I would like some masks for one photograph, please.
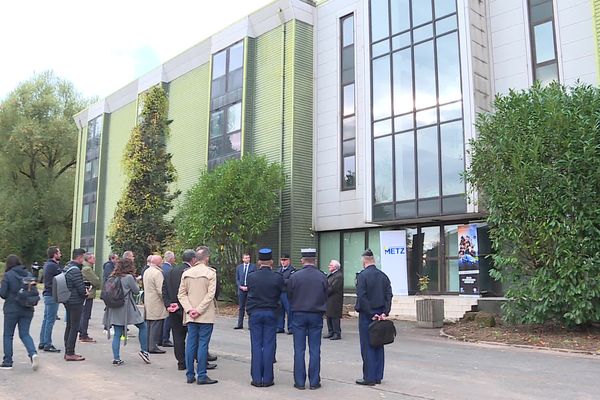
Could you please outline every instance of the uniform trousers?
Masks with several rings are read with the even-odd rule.
[[[280,331],[284,330],[285,326],[285,319],[287,314],[287,328],[288,332],[292,332],[292,313],[287,294],[286,292],[282,292],[280,296],[280,300],[282,305],[279,316],[277,329]]]
[[[363,380],[370,383],[374,383],[383,379],[384,365],[384,345],[375,347],[370,345],[368,328],[372,320],[370,315],[363,313],[359,313],[359,334],[362,362],[363,360]],[[374,309],[373,312],[377,314],[384,312],[382,308],[378,309]]]
[[[271,384],[274,380],[273,363],[275,356],[277,322],[275,310],[255,310],[249,317],[251,348],[251,374],[252,382],[258,384]]]
[[[320,383],[320,357],[321,337],[323,325],[323,314],[318,312],[294,312],[292,324],[294,348],[294,379],[296,387],[304,387],[307,375],[306,371],[305,358],[306,344],[308,339],[309,355],[309,363],[308,372],[309,386],[314,387]]]

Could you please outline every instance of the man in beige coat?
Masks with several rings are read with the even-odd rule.
[[[183,308],[184,313],[183,322],[187,327],[188,331],[185,353],[187,383],[193,383],[197,380],[198,385],[218,383],[207,375],[206,369],[208,353],[208,348],[216,315],[216,302],[215,295],[217,284],[216,270],[208,266],[210,255],[209,247],[201,246],[196,249],[196,264],[185,271],[182,276],[178,294],[178,298]],[[198,361],[196,374],[194,368],[194,359]]]
[[[163,302],[162,289],[164,277],[161,269],[162,263],[162,257],[158,255],[154,255],[150,257],[150,263],[149,267],[145,272],[143,276],[144,297],[145,317],[148,327],[148,345],[149,353],[158,354],[165,353],[165,350],[160,349],[157,344],[161,343],[162,335],[163,320],[168,317],[168,313]]]

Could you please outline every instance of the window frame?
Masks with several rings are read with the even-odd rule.
[[[345,191],[356,190],[357,174],[357,156],[356,152],[358,139],[357,130],[356,89],[356,22],[356,17],[354,11],[339,18],[339,56],[340,60],[339,85],[339,90],[340,96],[339,107],[340,157],[340,187],[341,191]],[[344,81],[344,73],[350,69],[344,67],[344,50],[353,48],[352,66],[353,76],[351,81]],[[350,114],[345,114],[344,106],[346,101],[344,92],[346,88],[352,85],[353,87],[352,102],[353,106],[353,110]],[[352,21],[351,25],[352,29],[352,42],[344,47],[344,22],[350,18]],[[349,185],[346,178],[346,158],[353,157],[354,171],[353,182]],[[354,119],[354,137],[345,139],[344,136],[344,122]],[[354,152],[346,154],[344,150],[345,144],[354,141]]]
[[[529,43],[532,67],[532,77],[534,82],[538,80],[537,73],[538,68],[556,64],[556,81],[560,83],[560,75],[557,44],[555,9],[553,0],[545,0],[545,2],[550,3],[552,14],[551,16],[540,20],[534,23],[532,17],[532,0],[527,0],[527,20],[529,32]],[[535,27],[543,24],[551,21],[553,38],[553,46],[554,58],[540,63],[537,62]]]

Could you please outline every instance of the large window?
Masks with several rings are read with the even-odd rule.
[[[464,168],[464,144],[458,22],[455,0],[370,0],[371,54],[371,74],[373,198],[373,220],[399,220],[427,216],[466,213],[465,185],[461,178]]]
[[[356,189],[356,119],[355,96],[354,25],[354,15],[350,14],[340,19],[341,59],[341,71],[340,75],[341,83],[341,101],[340,108],[341,112],[342,174],[342,190]]]
[[[230,158],[239,158],[241,154],[241,134],[242,100],[244,51],[243,42],[239,42],[213,55],[212,64],[211,107],[209,148],[208,159],[208,166],[210,170]]]
[[[529,0],[528,3],[530,36],[532,50],[533,72],[534,80],[538,80],[545,84],[554,80],[558,81],[558,66],[556,50],[554,26],[553,4],[553,0]]]

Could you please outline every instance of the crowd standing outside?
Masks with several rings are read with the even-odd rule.
[[[0,297],[4,299],[3,313],[4,315],[3,338],[3,347],[4,355],[0,369],[12,369],[13,365],[13,341],[15,328],[18,327],[19,336],[27,351],[33,371],[37,370],[39,363],[39,358],[32,338],[29,332],[30,325],[34,314],[34,306],[23,306],[17,299],[19,290],[22,288],[23,279],[30,278],[35,285],[35,278],[26,270],[18,256],[10,254],[6,260],[6,269],[0,287]]]

